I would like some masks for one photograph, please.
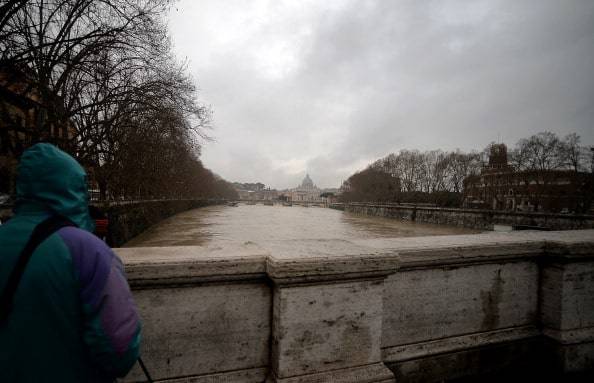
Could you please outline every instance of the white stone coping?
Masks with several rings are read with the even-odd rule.
[[[131,285],[174,284],[198,283],[212,281],[265,278],[265,262],[268,255],[262,248],[250,243],[244,244],[230,244],[223,247],[195,246],[153,247],[119,248],[113,250],[124,261],[127,277]]]
[[[148,248],[120,248],[115,250],[125,263],[128,278],[132,284],[161,284],[194,283],[213,281],[269,278],[278,283],[308,281],[324,279],[344,279],[386,275],[400,270],[514,261],[545,255],[557,260],[562,258],[566,261],[589,261],[594,258],[594,230],[578,230],[574,231],[490,233],[486,234],[378,239],[350,241],[337,239],[273,241],[259,244],[249,242],[241,244],[231,243],[222,247],[206,246],[156,247]]]
[[[266,266],[267,275],[277,283],[290,282],[297,282],[324,279],[344,279],[386,275],[394,272],[398,269],[399,259],[397,252],[390,250],[379,249],[358,245],[349,241],[337,239],[329,239],[327,240],[307,240],[273,241],[266,244],[271,254],[267,259]]]
[[[539,231],[493,232],[481,234],[403,238],[394,238],[363,240],[355,242],[361,245],[382,249],[391,249],[399,255],[400,260],[399,270],[419,268],[427,268],[485,263],[492,263],[526,259],[537,256],[545,256],[556,260],[560,257],[573,261],[594,258],[594,230],[554,231]]]

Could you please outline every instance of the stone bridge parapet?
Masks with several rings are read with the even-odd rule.
[[[122,257],[144,323],[143,358],[153,377],[160,381],[205,383],[222,382],[404,382],[435,381],[507,371],[523,371],[530,376],[582,376],[594,370],[594,230],[577,231],[492,233],[472,235],[350,241],[338,240],[303,240],[234,244],[216,247],[117,248],[116,252]],[[130,382],[143,380],[137,368],[125,379]]]

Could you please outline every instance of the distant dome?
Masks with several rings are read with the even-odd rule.
[[[313,182],[309,176],[309,174],[306,174],[306,175],[302,182],[300,187],[306,189],[312,189],[315,187]]]

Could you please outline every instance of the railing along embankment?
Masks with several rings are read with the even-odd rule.
[[[391,382],[438,381],[469,375],[523,371],[532,377],[591,373],[594,366],[594,230],[581,231],[492,233],[473,235],[350,241],[336,240],[311,240],[277,241],[259,244],[247,243],[214,248],[204,247],[135,248],[116,249],[123,259],[144,323],[143,358],[154,378],[178,382]],[[126,381],[141,380],[141,372],[135,369]]]

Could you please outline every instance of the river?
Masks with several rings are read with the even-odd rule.
[[[227,242],[247,242],[264,243],[269,240],[322,239],[364,239],[392,237],[412,237],[477,233],[478,231],[464,228],[408,222],[385,218],[357,215],[327,208],[316,207],[248,205],[241,204],[235,207],[227,206],[213,206],[187,211],[171,217],[153,226],[143,233],[126,243],[123,247],[153,247],[203,245],[215,245]]]

